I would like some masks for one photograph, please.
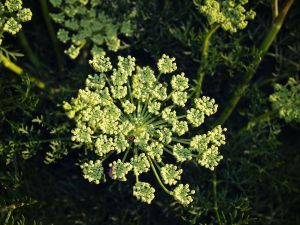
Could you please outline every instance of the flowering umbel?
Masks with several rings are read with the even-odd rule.
[[[253,10],[247,11],[244,6],[248,3],[248,0],[205,0],[200,3],[196,3],[198,7],[200,12],[207,17],[209,24],[212,25],[216,24],[221,26],[223,30],[231,32],[236,32],[239,30],[243,30],[247,25],[249,20],[253,20],[256,14]]]
[[[5,32],[9,33],[13,35],[17,34],[21,29],[22,28],[22,24],[21,23],[30,21],[32,17],[32,13],[30,9],[28,8],[23,8],[23,1],[21,0],[1,0],[0,3],[0,44],[1,46],[3,32]]]
[[[219,153],[219,147],[225,143],[224,129],[220,125],[205,133],[193,135],[204,121],[206,117],[216,113],[217,109],[214,99],[204,96],[200,98],[190,99],[188,91],[188,78],[182,73],[176,75],[165,75],[164,79],[168,80],[170,76],[170,84],[158,81],[161,74],[167,74],[172,73],[177,69],[175,59],[165,55],[157,62],[159,74],[157,77],[154,71],[149,66],[143,67],[136,66],[135,57],[118,57],[117,67],[113,68],[109,58],[103,55],[94,57],[90,62],[96,73],[87,77],[85,89],[79,90],[77,97],[71,99],[70,103],[65,102],[64,107],[69,117],[75,120],[77,126],[72,131],[72,141],[84,144],[88,149],[96,154],[97,158],[95,162],[91,161],[82,165],[84,176],[88,180],[97,184],[104,180],[104,170],[100,164],[113,154],[121,157],[109,164],[110,170],[109,174],[112,179],[126,181],[130,173],[137,179],[133,189],[133,195],[142,202],[150,203],[154,198],[155,189],[149,183],[141,181],[141,175],[146,173],[153,172],[158,182],[163,189],[181,204],[186,205],[192,202],[192,195],[196,192],[190,189],[189,184],[181,184],[182,171],[181,164],[186,161],[195,160],[199,165],[213,170],[218,164],[222,157]],[[164,163],[168,158],[168,163]]]
[[[274,86],[275,91],[271,96],[270,94],[269,100],[271,101],[273,110],[274,110],[278,111],[279,117],[283,119],[287,122],[295,121],[296,122],[300,122],[300,82],[291,77],[285,85],[280,85],[282,84],[276,83]]]

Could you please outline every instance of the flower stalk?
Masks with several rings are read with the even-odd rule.
[[[41,64],[37,56],[32,49],[24,32],[22,31],[18,33],[18,38],[20,43],[22,47],[26,53],[26,55],[31,62],[36,68],[40,68],[41,66]]]
[[[222,224],[220,216],[218,207],[217,194],[217,180],[215,170],[213,173],[212,185],[213,191],[214,205],[214,209],[218,223],[218,225],[222,225]]]
[[[159,176],[153,163],[150,157],[147,155],[147,157],[150,163],[151,168],[159,184],[162,188],[167,194],[171,195],[171,193],[165,186]]]
[[[269,110],[267,111],[261,115],[257,117],[255,117],[248,122],[247,125],[241,128],[236,132],[235,137],[238,137],[246,131],[249,130],[254,127],[258,124],[260,124],[268,121],[273,118],[277,116],[279,111],[277,110]]]
[[[22,68],[14,63],[8,58],[3,55],[4,54],[0,54],[0,61],[3,65],[5,67],[14,73],[21,76],[24,72],[23,68]],[[36,78],[31,75],[28,75],[31,82],[33,83],[38,87],[42,89],[44,89],[46,87],[45,83]]]
[[[215,24],[210,30],[206,32],[203,43],[202,48],[201,58],[200,65],[198,71],[198,80],[196,85],[196,89],[195,91],[196,97],[199,97],[201,95],[202,91],[202,84],[204,79],[205,73],[205,66],[207,62],[208,52],[209,47],[211,38],[212,36],[217,30],[220,26],[219,24]]]
[[[243,77],[240,83],[236,88],[233,93],[228,103],[218,119],[217,118],[216,124],[223,124],[229,118],[239,101],[242,96],[245,92],[247,88],[249,83],[255,74],[257,69],[276,37],[281,28],[284,21],[289,10],[294,2],[294,0],[287,0],[284,4],[282,9],[280,13],[274,20],[264,39],[259,48],[259,52],[250,65],[249,65],[247,73]]]
[[[49,10],[48,5],[46,0],[39,0],[41,9],[43,16],[44,20],[46,24],[47,29],[50,36],[56,57],[57,63],[60,70],[62,71],[63,67],[63,61],[57,38],[56,39],[56,34],[52,23],[49,14]]]

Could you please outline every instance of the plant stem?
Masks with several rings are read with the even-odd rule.
[[[123,163],[126,159],[131,147],[131,144],[128,149],[126,151],[122,159],[122,161]]]
[[[287,14],[290,8],[294,1],[295,0],[287,0],[284,5],[282,10],[278,16],[273,22],[259,49],[259,53],[255,57],[253,61],[249,66],[247,72],[242,79],[240,84],[236,88],[233,93],[227,105],[214,125],[222,125],[229,117],[232,113],[247,88],[248,84],[254,75],[263,58],[266,54],[281,28]]]
[[[38,58],[32,49],[24,32],[22,31],[18,33],[18,38],[21,45],[32,64],[37,68],[40,68],[41,65]]]
[[[273,14],[273,18],[276,18],[278,15],[278,0],[273,0],[273,6],[272,4]]]
[[[216,175],[215,171],[213,171],[213,175],[212,184],[213,191],[214,205],[214,209],[217,219],[219,225],[223,225],[222,224],[220,216],[218,207],[217,194],[217,182]]]
[[[2,54],[0,54],[0,61],[3,65],[5,67],[16,74],[22,76],[20,75],[24,74],[24,70],[19,66],[14,63],[8,58],[6,57]],[[42,89],[44,89],[46,87],[45,83],[36,78],[31,75],[28,74],[30,81],[32,82],[38,87]]]
[[[13,204],[8,207],[5,207],[9,210],[6,217],[6,218],[4,222],[4,225],[8,225],[9,224],[9,220],[13,211],[17,208],[16,205]]]
[[[197,82],[195,91],[196,97],[199,97],[202,92],[202,84],[204,79],[205,73],[205,67],[208,55],[208,50],[210,42],[210,40],[212,36],[220,26],[219,24],[215,24],[205,35],[202,47],[201,59],[200,64],[198,71],[198,80]]]
[[[50,36],[55,53],[58,66],[58,67],[62,72],[63,68],[63,61],[57,38],[56,37],[56,33],[53,26],[51,19],[49,15],[49,10],[48,5],[46,0],[39,0],[41,9],[43,16],[44,20],[46,24],[47,29]]]
[[[263,123],[271,119],[278,114],[278,110],[270,110],[261,115],[257,117],[255,117],[248,122],[247,125],[241,128],[236,132],[235,137],[237,137],[244,133],[245,131],[250,129],[254,127],[254,126],[258,124]]]
[[[165,186],[161,180],[152,161],[150,157],[147,155],[148,160],[150,163],[150,165],[154,173],[156,178],[158,181],[160,185],[167,194],[171,195],[171,193]]]

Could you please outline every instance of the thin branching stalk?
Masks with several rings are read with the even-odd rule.
[[[148,160],[150,163],[150,165],[158,182],[162,188],[167,194],[171,195],[171,193],[165,186],[160,178],[154,165],[150,157],[147,155]]]
[[[30,61],[36,68],[40,68],[41,66],[41,64],[37,56],[33,50],[32,49],[24,32],[22,31],[21,30],[18,34],[18,38],[20,43],[26,54],[26,55]]]
[[[236,88],[233,93],[227,105],[216,122],[216,124],[223,124],[229,117],[232,113],[247,88],[249,83],[256,72],[256,71],[262,60],[268,51],[271,45],[272,44],[281,28],[287,14],[290,8],[294,2],[294,0],[287,0],[284,4],[281,12],[273,22],[264,39],[261,45],[258,50],[259,52],[255,57],[253,61],[249,66],[247,72],[243,77],[240,83]]]
[[[196,97],[199,97],[202,92],[202,84],[204,79],[205,73],[205,67],[208,55],[208,51],[211,37],[217,30],[220,26],[221,25],[217,24],[213,26],[205,35],[202,47],[201,59],[200,64],[198,71],[198,80],[197,82],[195,91]]]
[[[56,33],[52,23],[51,19],[49,15],[49,11],[48,4],[46,0],[39,0],[44,20],[46,24],[47,29],[50,36],[55,53],[58,66],[61,71],[62,71],[63,67],[63,61],[58,41],[56,37]]]
[[[273,6],[272,4],[273,12],[273,18],[276,18],[277,17],[279,12],[278,11],[278,0],[273,0]]]
[[[213,171],[212,185],[213,193],[214,205],[214,209],[218,223],[218,225],[222,225],[221,219],[220,217],[218,205],[217,194],[217,180],[215,171]]]
[[[0,61],[3,65],[5,67],[14,73],[21,76],[23,73],[24,75],[24,70],[19,66],[14,63],[8,58],[6,57],[2,54],[0,54]],[[31,75],[28,75],[31,82],[33,83],[38,87],[42,89],[44,89],[46,87],[45,83],[36,78]]]
[[[252,128],[258,124],[259,124],[263,123],[272,119],[276,116],[278,115],[278,110],[271,110],[267,111],[261,115],[257,117],[255,117],[248,122],[247,125],[241,128],[236,132],[235,137],[238,137],[246,131]]]
[[[11,217],[12,213],[16,208],[16,206],[14,205],[9,206],[10,208],[7,215],[5,220],[4,225],[8,225],[9,224],[9,220]]]

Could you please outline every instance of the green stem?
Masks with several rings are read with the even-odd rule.
[[[24,144],[31,143],[29,144],[38,143],[46,143],[54,141],[59,141],[72,142],[71,139],[72,138],[67,137],[63,137],[61,138],[54,138],[50,139],[38,140],[33,140],[25,142],[16,142],[16,144]]]
[[[122,159],[122,161],[123,163],[126,159],[131,147],[131,144],[128,149],[126,151]]]
[[[190,140],[180,139],[174,138],[173,136],[172,140],[175,142],[176,142],[189,145],[190,144]]]
[[[222,125],[229,117],[232,113],[239,101],[242,96],[245,92],[248,86],[248,84],[256,72],[256,71],[262,60],[268,51],[271,45],[272,44],[281,28],[287,14],[290,8],[294,1],[295,0],[287,0],[284,5],[282,10],[278,16],[273,22],[259,49],[259,52],[250,65],[247,72],[242,79],[240,84],[236,88],[233,93],[227,105],[214,125]]]
[[[26,53],[27,56],[31,62],[36,68],[40,68],[41,64],[38,58],[32,49],[24,32],[22,31],[18,33],[18,38],[20,43],[22,47]]]
[[[111,152],[107,154],[106,153],[105,158],[104,156],[101,160],[101,162],[103,162],[110,157],[113,153],[114,152]]]
[[[5,220],[4,223],[4,225],[8,225],[9,224],[9,220],[13,211],[17,208],[16,207],[15,205],[11,205],[10,208],[10,210],[9,210]]]
[[[163,150],[167,152],[169,154],[173,156],[174,156],[172,151],[168,150],[167,148],[163,148]]]
[[[215,24],[205,35],[202,47],[201,59],[200,64],[198,71],[198,80],[197,82],[195,91],[196,97],[199,97],[202,92],[202,84],[204,79],[205,73],[205,67],[208,55],[208,51],[211,37],[217,30],[220,26],[219,24]]]
[[[273,6],[272,4],[273,12],[273,18],[276,18],[278,15],[278,0],[273,0]]]
[[[214,209],[218,223],[219,225],[223,225],[222,224],[220,216],[218,207],[217,194],[217,183],[216,174],[214,170],[213,175],[212,183],[213,193],[214,205]]]
[[[261,115],[257,117],[255,117],[248,122],[247,125],[241,128],[236,132],[235,137],[237,137],[244,133],[246,131],[252,128],[258,124],[264,123],[265,122],[271,119],[275,116],[278,115],[278,110],[270,110]]]
[[[154,173],[156,178],[158,181],[160,185],[167,194],[171,195],[171,193],[165,186],[161,180],[152,161],[150,157],[147,155],[148,160],[150,163],[150,165]]]
[[[49,15],[49,10],[47,2],[47,0],[39,0],[41,9],[43,16],[44,20],[46,24],[47,29],[50,36],[55,53],[58,66],[61,71],[63,70],[63,61],[57,38],[56,37],[56,33],[52,23],[51,19]]]
[[[23,73],[24,75],[24,70],[19,66],[14,63],[8,58],[6,57],[2,54],[0,54],[0,61],[3,65],[5,67],[14,73],[21,76]],[[29,74],[28,75],[28,76],[31,82],[35,84],[38,87],[42,89],[44,89],[46,87],[45,83],[36,78]]]

